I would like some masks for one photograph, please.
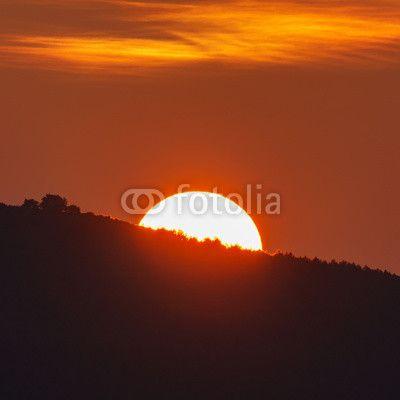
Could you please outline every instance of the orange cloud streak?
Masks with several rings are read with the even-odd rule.
[[[399,54],[400,34],[400,8],[394,3],[373,3],[344,6],[334,2],[301,2],[295,3],[248,1],[194,4],[149,3],[109,0],[120,12],[113,18],[128,24],[143,26],[144,30],[152,29],[147,38],[133,34],[126,36],[106,34],[102,35],[92,31],[84,35],[75,35],[73,31],[56,36],[24,33],[3,36],[3,43],[0,47],[1,61],[11,63],[36,63],[41,66],[51,68],[109,69],[131,71],[141,68],[186,64],[194,62],[214,61],[227,63],[254,64],[273,64],[338,63],[349,65],[380,65],[397,64],[400,60]]]

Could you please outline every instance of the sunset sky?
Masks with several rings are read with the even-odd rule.
[[[216,185],[222,195],[233,191],[245,194],[247,184],[263,184],[262,193],[275,192],[281,194],[282,214],[253,216],[268,251],[282,250],[312,257],[344,259],[400,272],[399,154],[400,150],[400,1],[355,0],[343,1],[207,1],[41,0],[2,0],[0,4],[0,81],[1,153],[0,162],[1,202],[20,203],[26,197],[39,198],[49,192],[60,193],[83,208],[134,222],[138,219],[124,213],[120,205],[121,194],[131,187],[154,187],[171,196],[182,182],[190,184],[192,190],[212,190]]]

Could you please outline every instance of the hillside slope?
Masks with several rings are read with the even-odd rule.
[[[1,367],[5,383],[0,386],[1,399],[18,398],[86,399],[108,398],[202,398],[381,399],[399,397],[400,279],[396,276],[344,263],[326,263],[282,255],[273,256],[224,248],[213,242],[201,244],[168,233],[145,230],[123,222],[89,214],[48,213],[1,205],[0,210],[0,245]]]

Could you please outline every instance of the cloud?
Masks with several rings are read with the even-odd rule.
[[[25,65],[66,70],[92,70],[122,72],[133,72],[137,70],[209,62],[258,66],[272,65],[338,64],[348,66],[386,66],[400,63],[400,7],[397,2],[373,1],[306,1],[288,2],[276,1],[268,2],[256,1],[154,2],[141,2],[122,0],[51,0],[39,1],[6,0],[1,7],[6,11],[0,19],[1,32],[0,41],[0,62],[4,64]]]

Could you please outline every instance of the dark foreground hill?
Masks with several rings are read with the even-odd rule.
[[[397,276],[344,263],[325,263],[281,255],[272,256],[223,248],[215,243],[200,244],[163,232],[148,231],[108,218],[74,212],[42,211],[36,208],[0,206],[0,240],[1,374],[0,399],[171,399],[175,398],[262,399],[379,399],[400,398],[400,282]]]

